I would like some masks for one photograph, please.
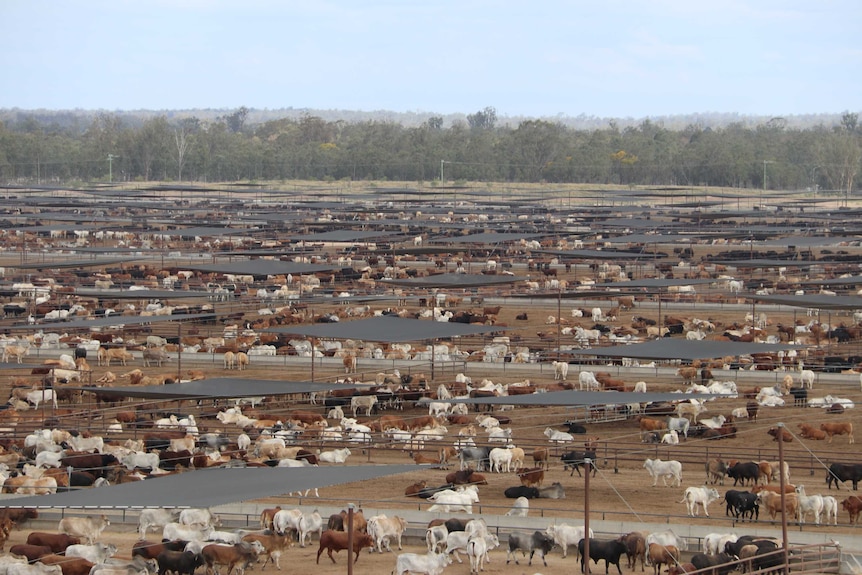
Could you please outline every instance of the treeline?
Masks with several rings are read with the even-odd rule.
[[[792,128],[779,117],[751,127],[739,122],[713,128],[692,125],[674,131],[648,120],[622,129],[613,122],[600,129],[576,129],[547,120],[524,120],[515,125],[500,125],[494,108],[486,108],[448,125],[441,116],[429,116],[421,125],[409,126],[391,121],[331,121],[311,114],[256,123],[249,121],[250,110],[243,108],[206,120],[161,114],[131,122],[119,114],[103,113],[81,122],[65,116],[62,122],[51,121],[51,115],[32,116],[22,121],[0,123],[0,181],[49,184],[101,181],[215,181],[346,180],[435,182],[444,181],[583,183],[635,185],[721,186],[778,189],[814,189],[853,192],[862,157],[862,128],[855,113],[844,113],[838,125]]]

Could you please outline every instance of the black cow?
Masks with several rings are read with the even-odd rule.
[[[420,498],[427,499],[436,493],[445,490],[450,489],[454,490],[456,486],[452,483],[448,483],[437,487],[427,487],[422,489],[418,491],[416,495]]]
[[[747,545],[754,545],[758,547],[758,553],[774,551],[778,549],[778,545],[776,541],[772,539],[759,538],[751,535],[743,535],[734,542],[726,541],[724,552],[727,554],[738,558],[742,548]]]
[[[759,501],[756,494],[746,491],[729,490],[725,495],[726,507],[726,515],[732,512],[736,519],[742,518],[744,520],[747,514],[750,520],[759,520]]]
[[[807,406],[808,394],[808,388],[791,388],[790,393],[794,399],[794,406],[805,407]]]
[[[515,559],[515,564],[519,563],[514,551],[521,550],[525,556],[529,551],[529,560],[528,565],[530,565],[535,552],[539,552],[543,561],[544,566],[548,567],[545,556],[550,552],[554,545],[554,540],[542,531],[535,531],[532,535],[524,532],[514,532],[509,535],[508,544],[507,559],[506,563],[508,564],[513,556]]]
[[[173,572],[179,575],[194,575],[196,568],[202,566],[204,562],[201,554],[190,551],[178,551],[164,550],[157,556],[158,568],[158,575],[165,575],[168,571]]]
[[[697,553],[691,557],[691,563],[699,570],[709,568],[714,568],[713,571],[716,575],[727,575],[731,572],[736,570],[735,557],[726,553],[720,553],[716,555],[709,555],[702,553]]]
[[[564,471],[570,467],[572,468],[570,475],[571,477],[577,469],[579,476],[583,476],[581,474],[580,468],[585,465],[585,459],[589,458],[591,462],[593,476],[597,474],[596,463],[597,456],[595,450],[591,451],[573,451],[565,453],[560,457],[564,465]]]
[[[747,480],[751,480],[752,485],[756,483],[760,476],[760,469],[757,463],[753,462],[738,462],[727,469],[727,477],[734,478],[734,487],[740,482],[744,486]]]
[[[608,574],[610,564],[615,564],[620,575],[621,575],[620,560],[621,556],[626,553],[627,549],[626,545],[618,539],[612,540],[601,540],[591,539],[589,546],[589,556],[597,565],[602,558],[606,563],[606,575]],[[578,551],[580,555],[581,563],[581,571],[584,572],[584,554],[585,540],[581,539],[578,544]]]
[[[839,487],[839,482],[851,481],[853,490],[857,490],[859,481],[862,480],[862,464],[854,464],[832,463],[829,468],[826,478],[827,487],[831,490],[833,481],[838,489]]]
[[[507,488],[504,492],[504,497],[512,499],[516,499],[520,497],[524,497],[528,499],[538,498],[540,495],[539,489],[534,487],[518,486]]]
[[[586,434],[587,430],[585,426],[577,422],[571,421],[567,421],[563,424],[566,428],[568,433],[573,434]]]
[[[465,519],[451,518],[446,520],[444,524],[449,532],[465,531],[467,523],[472,519]]]

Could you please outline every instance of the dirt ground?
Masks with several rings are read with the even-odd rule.
[[[597,475],[591,480],[590,501],[593,518],[669,522],[670,526],[684,523],[715,524],[718,531],[734,530],[724,518],[724,507],[717,501],[709,510],[718,520],[685,517],[685,506],[679,501],[686,486],[704,484],[702,465],[684,464],[682,487],[653,487],[642,463],[646,457],[673,458],[675,452],[688,454],[697,450],[729,459],[758,448],[764,459],[777,460],[777,445],[765,431],[780,420],[794,433],[799,421],[821,422],[825,417],[823,411],[789,407],[761,410],[757,422],[737,421],[738,437],[714,442],[693,438],[678,445],[657,447],[641,443],[636,420],[587,424],[589,435],[601,439]],[[424,478],[431,485],[443,484],[447,470],[418,470],[393,477],[320,489],[320,505],[342,506],[351,501],[385,509],[427,509],[428,504],[403,496],[405,486]],[[583,478],[563,471],[558,457],[562,450],[557,448],[544,484],[560,481],[566,491],[566,500],[532,500],[530,516],[545,516],[550,521],[583,522]],[[532,447],[549,445],[542,432],[549,426],[559,429],[572,412],[562,408],[521,408],[504,413],[510,417],[514,443],[526,449],[528,466]],[[563,560],[556,548],[549,557],[549,566],[545,568],[537,558],[532,566],[505,564],[505,552],[501,547],[492,553],[492,562],[484,572],[489,573],[563,575],[577,568],[573,554]],[[284,573],[342,573],[346,571],[346,553],[338,553],[336,566],[324,555],[318,567],[314,562],[318,546],[314,541],[310,547],[290,549],[282,559]],[[503,514],[513,503],[502,495],[504,488],[520,484],[515,475],[486,473],[489,485],[480,487],[480,513]],[[829,449],[832,457],[855,460],[859,452],[841,436],[832,444],[798,440],[786,445],[786,456],[800,458]],[[409,455],[399,448],[371,450],[370,455],[356,448],[348,463],[409,463]],[[355,566],[355,573],[389,573],[395,566],[394,554],[369,554],[365,552]],[[791,481],[807,485],[808,493],[826,493],[823,470],[791,467]],[[829,385],[828,390],[818,385],[813,390],[860,401],[858,375],[846,375],[846,381]],[[305,375],[253,364],[245,377],[295,379]],[[136,535],[109,529],[102,539],[117,543],[121,555],[128,555]],[[646,378],[650,391],[665,391],[684,387],[675,375]],[[745,405],[745,399],[718,400],[709,406],[710,414],[729,414],[733,408]],[[841,512],[838,527],[806,525],[804,529],[816,529],[841,534],[848,529],[846,513]],[[279,497],[261,501],[287,508],[300,502],[297,498]],[[530,378],[534,383],[550,383],[553,375],[547,369],[542,377],[537,368]],[[448,566],[446,573],[469,573],[469,564]],[[29,528],[12,534],[10,545],[24,540]],[[493,374],[494,382],[511,382],[524,378]],[[521,330],[546,331],[547,327],[535,321]],[[543,317],[556,310],[552,307],[529,312],[536,317]],[[728,322],[744,312],[735,309],[719,320]],[[404,551],[424,553],[424,546],[406,545]],[[838,420],[856,420],[852,411],[842,416],[828,416]],[[405,410],[404,417],[426,414],[425,410]],[[764,375],[764,385],[774,382],[773,374]],[[209,376],[223,375],[222,369],[210,369]],[[470,365],[474,379],[482,366]],[[577,376],[577,366],[571,366],[570,379]],[[737,525],[734,532],[743,533],[746,526]],[[721,495],[730,486],[717,486]],[[624,376],[629,386],[636,380]],[[838,492],[839,501],[848,493]],[[314,498],[301,501],[313,505]],[[764,513],[758,526],[764,525]]]

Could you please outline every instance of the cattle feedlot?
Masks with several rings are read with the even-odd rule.
[[[354,573],[390,573],[400,552],[421,555],[400,563],[427,562],[426,529],[431,519],[483,518],[490,534],[474,546],[491,545],[484,573],[568,574],[579,568],[576,540],[565,550],[544,540],[558,525],[584,525],[586,457],[596,464],[588,483],[594,552],[615,556],[613,541],[636,530],[645,535],[671,529],[685,542],[678,559],[654,555],[661,563],[686,563],[721,535],[782,537],[778,466],[780,437],[787,470],[787,539],[814,558],[794,571],[837,572],[834,551],[862,552],[855,483],[861,478],[855,404],[862,396],[860,249],[853,235],[826,234],[806,220],[805,194],[771,197],[765,210],[737,191],[697,192],[717,207],[706,210],[676,206],[662,193],[643,205],[612,189],[597,204],[591,190],[573,189],[562,200],[544,201],[538,187],[514,191],[507,202],[463,194],[459,202],[435,190],[382,192],[380,199],[344,202],[344,190],[319,190],[295,197],[261,189],[253,203],[227,186],[217,196],[192,189],[157,192],[182,210],[139,206],[132,192],[118,191],[113,204],[81,192],[23,192],[0,240],[3,278],[3,383],[7,406],[0,414],[6,516],[14,515],[14,498],[73,488],[107,490],[120,483],[220,466],[317,465],[337,475],[316,490],[215,505],[215,537],[226,541],[260,528],[262,510],[279,508],[276,525],[289,533],[279,570],[293,573],[345,573],[348,553],[322,551],[319,532],[311,528],[302,547],[293,534],[320,514],[324,523],[352,503],[378,532],[405,529],[401,552],[393,535],[381,553],[362,548]],[[53,508],[18,522],[5,540],[5,555],[35,532],[81,531],[82,538],[116,546],[115,557],[132,558],[141,510],[102,510]],[[180,382],[226,378],[339,384],[330,392],[237,399],[124,398],[78,390],[82,386],[166,389]],[[408,343],[370,332],[361,339],[302,335],[303,330],[327,325],[347,330],[350,322],[382,315],[482,328],[461,337],[425,337]],[[598,352],[661,342],[688,354],[691,345],[739,344],[757,351],[688,358],[663,355],[606,357]],[[236,549],[209,548],[186,564],[181,555],[163,555],[162,563],[204,574],[208,561],[221,564],[255,552],[249,541]],[[603,391],[608,400],[592,405],[517,405],[521,400],[563,390]],[[416,464],[410,472],[351,483],[350,465]],[[38,202],[51,196],[58,214],[90,209],[110,220],[99,228],[42,213]],[[831,229],[851,228],[854,210],[826,203],[820,211]],[[618,392],[674,393],[667,401],[617,401]],[[512,404],[487,405],[439,401],[459,397],[512,397]],[[441,565],[444,573],[470,573],[470,558],[464,552]],[[83,562],[57,559],[65,575],[91,572]],[[117,326],[78,327],[78,320],[113,318]],[[453,483],[452,490],[426,499],[406,492],[431,490]],[[194,537],[180,525],[169,528],[170,539]],[[689,400],[691,393],[722,394],[701,403]],[[249,569],[276,573],[279,568],[261,561]],[[226,230],[225,215],[240,211],[243,217]],[[156,544],[164,533],[156,526],[145,537]],[[339,546],[341,533],[325,533],[324,541]],[[629,565],[623,553],[619,572],[643,571]],[[212,517],[186,517],[186,523],[212,522]],[[276,220],[276,212],[294,213],[296,220]],[[266,533],[259,544],[274,545],[276,536]],[[159,320],[182,314],[188,321]]]

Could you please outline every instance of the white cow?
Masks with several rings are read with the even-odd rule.
[[[480,571],[484,571],[484,563],[490,562],[489,555],[489,551],[495,548],[499,545],[498,537],[494,534],[486,534],[482,535],[473,535],[468,539],[466,552],[469,558],[471,567],[471,575],[476,574]]]
[[[186,541],[206,541],[211,533],[214,529],[212,526],[204,528],[197,526],[190,526],[172,522],[167,524],[163,529],[162,539],[173,540],[178,539]]]
[[[563,559],[567,556],[567,551],[569,546],[575,546],[576,559],[578,554],[577,547],[578,542],[584,538],[585,530],[584,526],[571,526],[564,523],[559,524],[550,524],[544,533],[553,539],[555,544],[561,547]],[[592,528],[588,534],[591,539],[594,535]]]
[[[299,533],[300,529],[300,520],[303,515],[302,511],[298,509],[282,509],[275,513],[273,517],[273,528],[280,536],[290,531]]]
[[[349,448],[342,448],[323,452],[319,454],[318,459],[320,462],[341,464],[346,462],[347,458],[352,454]]]
[[[489,455],[490,468],[491,472],[496,472],[501,473],[505,470],[507,473],[511,471],[512,457],[512,450],[507,448],[492,448]]]
[[[435,503],[429,509],[430,512],[438,512],[448,513],[455,510],[463,510],[465,513],[472,514],[472,503],[479,503],[478,492],[475,486],[470,486],[459,491],[454,491],[450,489],[439,491],[427,499]]]
[[[163,527],[177,518],[177,511],[163,508],[142,509],[139,516],[139,527],[138,531],[141,540],[144,540],[149,529],[157,527]]]
[[[804,369],[799,373],[800,383],[801,387],[813,388],[814,380],[815,382],[816,377],[815,373],[811,370]]]
[[[672,530],[668,529],[660,532],[653,532],[647,535],[645,542],[647,549],[651,543],[656,543],[663,546],[673,546],[682,551],[687,550],[687,540],[676,535]]]
[[[319,512],[316,510],[310,513],[303,513],[299,520],[299,538],[301,547],[305,547],[306,541],[310,539],[312,533],[317,532],[319,538],[323,529],[323,519]],[[315,496],[317,494],[315,488]]]
[[[65,549],[65,557],[77,557],[85,559],[90,562],[96,564],[105,562],[117,552],[117,548],[115,544],[96,543],[92,545],[71,545]]]
[[[818,494],[808,496],[806,493],[804,485],[798,485],[795,490],[797,494],[798,505],[797,506],[797,519],[800,524],[804,524],[805,516],[809,513],[813,515],[815,524],[819,525],[821,522],[821,518],[824,508],[823,496]]]
[[[698,506],[702,506],[704,511],[705,516],[709,517],[708,510],[708,504],[712,502],[717,501],[720,497],[716,488],[698,487],[689,487],[685,490],[683,498],[679,503],[686,503],[689,516],[694,517],[698,515]]]
[[[421,555],[413,553],[403,553],[398,555],[395,568],[392,575],[404,575],[408,573],[415,574],[436,575],[440,575],[449,563],[448,555],[444,553],[429,553],[425,555]]]
[[[593,372],[587,371],[580,371],[579,374],[579,389],[582,390],[586,389],[589,390],[597,390],[601,389],[601,387]]]
[[[838,507],[838,503],[836,498],[832,496],[823,496],[823,514],[825,517],[825,524],[830,524],[830,518],[833,525],[837,525]]]
[[[512,509],[506,512],[505,516],[527,517],[529,512],[529,500],[525,497],[521,496],[516,499],[513,505]]]
[[[428,552],[432,552],[436,553],[446,542],[448,533],[448,528],[444,525],[436,525],[438,526],[429,527],[426,531],[426,541]]]
[[[704,537],[703,544],[703,553],[710,555],[715,555],[724,552],[726,543],[729,542],[736,542],[738,538],[738,535],[731,533],[709,533]]]
[[[203,527],[217,527],[221,525],[221,519],[208,509],[191,508],[182,510],[179,516],[179,523],[183,525]]]
[[[678,445],[679,441],[678,432],[675,430],[670,430],[662,436],[661,443],[671,445]]]
[[[367,533],[371,537],[378,552],[381,553],[384,545],[388,551],[391,551],[390,544],[390,539],[395,539],[400,551],[402,548],[402,537],[407,525],[407,521],[403,518],[396,516],[390,517],[383,514],[371,517],[367,521]]]
[[[566,432],[562,432],[549,427],[544,430],[543,434],[548,438],[551,443],[556,443],[560,444],[573,442],[574,438],[572,434]]]
[[[89,545],[93,545],[104,529],[111,524],[106,515],[102,515],[96,518],[91,516],[83,517],[67,517],[60,520],[58,527],[58,531],[65,534],[83,539]]]
[[[663,461],[659,459],[651,459],[647,458],[643,466],[648,472],[653,479],[652,487],[657,485],[657,479],[661,477],[665,486],[668,486],[666,481],[668,477],[672,478],[671,487],[676,482],[677,487],[681,485],[682,466],[680,462],[675,460]]]
[[[567,377],[569,364],[567,362],[559,361],[553,361],[552,365],[554,369],[554,380],[561,380],[565,381]]]

